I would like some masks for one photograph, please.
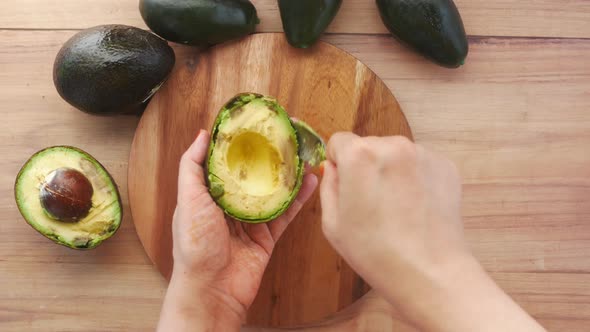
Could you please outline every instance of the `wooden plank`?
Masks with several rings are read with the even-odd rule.
[[[5,331],[138,331],[152,330],[156,324],[160,307],[165,290],[165,282],[160,278],[155,277],[151,266],[115,265],[96,264],[90,261],[83,264],[72,264],[67,262],[46,264],[26,263],[11,259],[1,263],[0,277],[4,284],[0,293],[0,330]],[[44,277],[40,277],[41,270]]]
[[[417,141],[442,152],[457,162],[464,177],[464,213],[468,238],[474,251],[503,287],[549,328],[556,331],[583,331],[590,323],[590,203],[590,131],[590,64],[586,59],[590,51],[590,40],[566,40],[471,38],[472,53],[465,67],[458,70],[446,70],[430,64],[384,36],[339,36],[328,36],[327,40],[350,52],[371,67],[391,88],[405,111]],[[74,144],[87,150],[104,163],[121,187],[127,210],[126,179],[127,156],[137,118],[96,118],[75,111],[59,98],[52,84],[51,73],[53,58],[61,45],[74,31],[0,31],[0,99],[2,119],[0,126],[0,212],[0,330],[4,331],[91,330],[128,331],[152,329],[156,320],[165,286],[157,271],[150,266],[127,215],[118,234],[94,252],[75,252],[53,245],[27,226],[16,211],[12,190],[14,177],[22,163],[36,150],[52,144]]]
[[[586,0],[572,0],[562,1],[540,0],[521,1],[505,0],[492,1],[480,0],[455,0],[456,4],[461,11],[467,32],[471,35],[490,36],[584,37],[590,37],[590,2]],[[121,23],[145,27],[138,10],[138,0],[69,0],[57,1],[20,0],[17,5],[10,1],[0,1],[0,29],[79,29],[102,24]],[[328,31],[334,33],[343,33],[384,34],[386,30],[381,22],[374,1],[360,0],[349,0],[343,2],[342,8]],[[251,0],[256,5],[261,21],[259,32],[281,31],[282,27],[276,0]]]
[[[525,310],[538,320],[549,331],[569,331],[573,332],[584,331],[590,326],[590,282],[590,274],[560,273],[492,273],[492,276],[504,290],[508,292]]]

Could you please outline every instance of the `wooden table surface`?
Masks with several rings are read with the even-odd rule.
[[[353,54],[375,71],[393,91],[404,110],[418,142],[446,154],[458,164],[464,179],[464,219],[467,237],[475,253],[495,280],[550,331],[590,331],[590,1],[586,0],[456,0],[470,37],[470,54],[464,67],[457,70],[440,69],[400,46],[385,33],[372,0],[347,0],[324,39]],[[52,83],[52,64],[59,47],[77,30],[99,24],[120,23],[144,27],[135,0],[70,0],[52,1],[28,0],[0,1],[0,266],[0,331],[142,331],[154,329],[166,284],[144,253],[127,212],[120,232],[96,251],[78,252],[54,245],[26,225],[15,207],[12,187],[17,170],[32,153],[49,145],[68,144],[85,149],[105,164],[121,187],[125,208],[128,213],[126,170],[130,144],[138,119],[132,117],[98,118],[79,113],[60,99]],[[280,22],[275,0],[254,0],[262,20],[259,31],[280,31]]]

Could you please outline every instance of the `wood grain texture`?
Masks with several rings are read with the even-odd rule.
[[[551,0],[532,0],[526,1],[504,0],[491,1],[483,0],[454,0],[461,12],[468,34],[482,36],[572,37],[590,38],[590,1],[580,0],[557,1]],[[19,0],[17,5],[11,1],[0,1],[0,28],[39,29],[80,29],[102,24],[121,23],[145,27],[138,10],[138,0],[61,0],[58,5],[55,1]],[[378,34],[388,33],[379,17],[374,0],[348,0],[343,2],[341,9],[327,31],[331,33]],[[253,0],[262,23],[258,27],[258,32],[270,32],[283,31],[276,0]]]
[[[410,128],[395,98],[379,78],[358,60],[343,51],[323,42],[308,50],[298,50],[289,46],[281,33],[265,33],[216,47],[206,53],[184,52],[179,55],[175,69],[170,78],[151,101],[137,128],[129,160],[129,196],[137,232],[149,256],[167,279],[173,267],[171,225],[177,197],[178,166],[181,156],[191,143],[200,129],[210,129],[219,109],[231,98],[241,92],[254,92],[276,97],[290,115],[305,120],[325,138],[338,131],[352,131],[360,135],[402,135],[412,138]],[[254,325],[275,326],[292,326],[319,320],[352,303],[366,292],[367,286],[336,254],[322,234],[319,196],[315,193],[276,247],[255,302],[250,311],[248,321]]]
[[[329,35],[326,40],[354,55],[376,72],[394,93],[404,110],[418,142],[444,153],[458,164],[464,179],[464,220],[470,245],[495,280],[550,331],[578,332],[587,330],[590,323],[590,101],[590,39],[470,38],[470,56],[465,67],[452,71],[439,68],[418,57],[384,36],[348,35]],[[0,154],[0,331],[139,331],[154,330],[166,284],[143,251],[131,221],[127,196],[127,159],[137,118],[96,118],[75,111],[59,98],[50,79],[53,58],[61,46],[75,31],[0,31]],[[119,184],[124,202],[125,218],[119,232],[102,246],[91,252],[78,252],[54,245],[27,226],[16,209],[12,191],[15,176],[23,162],[36,150],[54,144],[74,144],[88,151],[104,163]],[[569,25],[565,19],[554,26],[557,37],[568,37]],[[505,12],[517,12],[523,1],[502,2]],[[92,7],[94,21],[109,21],[103,9]],[[407,326],[397,322],[394,331],[411,331]],[[538,15],[537,10],[530,8],[522,14]],[[133,24],[133,20],[117,19],[119,23]],[[46,17],[57,21],[59,12]],[[37,27],[52,27],[42,22]],[[576,2],[558,1],[568,5]]]

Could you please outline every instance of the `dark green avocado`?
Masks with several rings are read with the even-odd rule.
[[[424,56],[444,67],[455,68],[463,65],[468,53],[468,42],[461,17],[457,8],[452,0],[376,0],[377,5],[383,22],[389,31],[398,39]]]
[[[138,28],[122,25],[105,25],[86,29],[76,34],[63,45],[55,60],[53,72],[54,83],[61,97],[78,109],[91,114],[100,115],[107,115],[129,113],[141,108],[142,103],[153,95],[169,75],[175,63],[175,53],[166,41],[147,31]]]
[[[208,46],[239,38],[254,32],[257,24],[260,22],[254,5],[249,0],[140,0],[139,9],[145,22],[151,30],[163,38],[173,42],[196,46]]]
[[[284,30],[288,41],[292,46],[300,48],[308,48],[316,42],[335,17],[341,5],[342,0],[278,0],[281,18]]]

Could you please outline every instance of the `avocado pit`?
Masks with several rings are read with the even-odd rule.
[[[53,219],[64,222],[77,222],[87,216],[92,206],[93,187],[88,178],[78,171],[72,168],[62,167],[50,172],[46,177],[40,188],[40,201],[47,215]]]

